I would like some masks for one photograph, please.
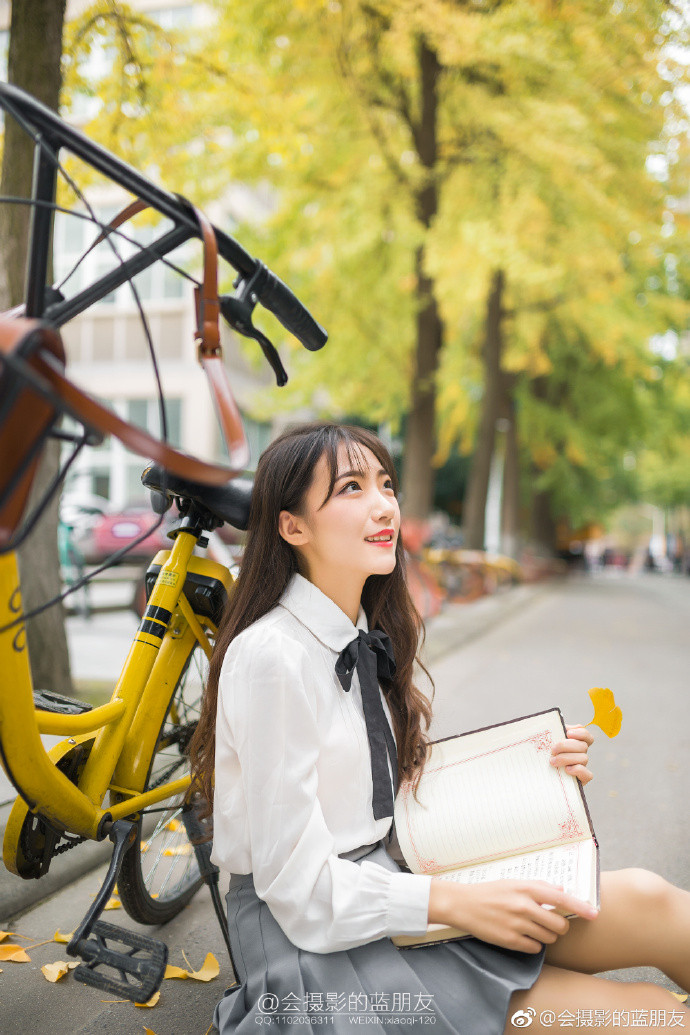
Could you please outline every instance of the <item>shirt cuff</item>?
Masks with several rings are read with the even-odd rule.
[[[428,927],[428,914],[432,875],[404,873],[390,873],[390,881],[388,891],[387,909],[389,936],[400,934],[415,935],[426,934]]]

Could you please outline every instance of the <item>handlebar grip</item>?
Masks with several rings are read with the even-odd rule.
[[[285,283],[261,262],[257,270],[256,282],[251,286],[261,304],[275,315],[282,325],[302,343],[309,351],[317,351],[325,345],[328,335],[324,328],[317,322]]]

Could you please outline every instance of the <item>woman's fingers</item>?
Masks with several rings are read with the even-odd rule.
[[[575,756],[559,756],[558,759],[551,759],[551,764],[556,768],[563,768],[567,774],[577,777],[582,784],[587,783],[593,779],[593,775],[586,765],[588,760],[586,755],[579,755]]]
[[[588,754],[581,752],[560,752],[556,755],[552,756],[551,761],[552,764],[561,766],[566,765],[572,765],[581,764],[586,765],[588,760]]]
[[[582,784],[586,784],[593,779],[593,775],[587,767],[588,757],[586,750],[593,742],[594,738],[592,733],[584,727],[566,724],[567,739],[556,743],[552,748],[550,762],[554,767],[563,767],[568,774],[576,777]]]
[[[585,742],[588,746],[594,743],[594,736],[588,728],[580,725],[572,725],[566,724],[566,731],[568,738],[575,738]]]
[[[599,911],[588,903],[567,892],[553,884],[545,881],[531,881],[524,884],[524,890],[540,905],[549,905],[566,914],[574,913],[578,916],[588,919],[593,919],[598,915]]]

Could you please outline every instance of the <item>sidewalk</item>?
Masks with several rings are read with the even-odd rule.
[[[428,621],[426,642],[422,651],[422,660],[428,665],[461,646],[481,636],[510,615],[527,607],[530,601],[543,593],[546,587],[542,584],[537,586],[521,586],[501,591],[494,596],[482,598],[470,604],[450,604],[436,617]],[[74,677],[114,683],[128,652],[138,621],[133,612],[117,612],[112,614],[97,615],[88,621],[76,616],[69,618],[67,624]],[[53,860],[49,874],[37,881],[18,878],[0,865],[0,925],[30,908],[81,877],[109,858],[112,845],[107,841],[102,843],[91,842],[83,844]],[[3,834],[13,798],[13,789],[0,770],[0,838]],[[45,737],[44,741],[48,747],[59,741],[58,737]]]

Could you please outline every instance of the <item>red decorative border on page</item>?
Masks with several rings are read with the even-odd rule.
[[[447,769],[521,745],[531,743],[538,752],[550,751],[552,740],[552,732],[547,729],[530,736],[472,756],[459,762],[450,762],[426,771],[428,775],[439,773]],[[412,783],[408,781],[401,786],[402,801],[409,840],[414,852],[418,869],[423,873],[432,873],[441,869],[438,860],[423,857],[415,844],[411,829],[409,818],[408,800],[412,792]],[[583,832],[574,814],[566,793],[562,769],[556,769],[568,817],[564,822],[558,824],[561,834],[561,841],[564,843],[578,836],[583,836]],[[515,852],[534,850],[552,842],[542,841],[516,847]],[[465,865],[473,865],[492,859],[493,855],[486,855],[467,861]]]

